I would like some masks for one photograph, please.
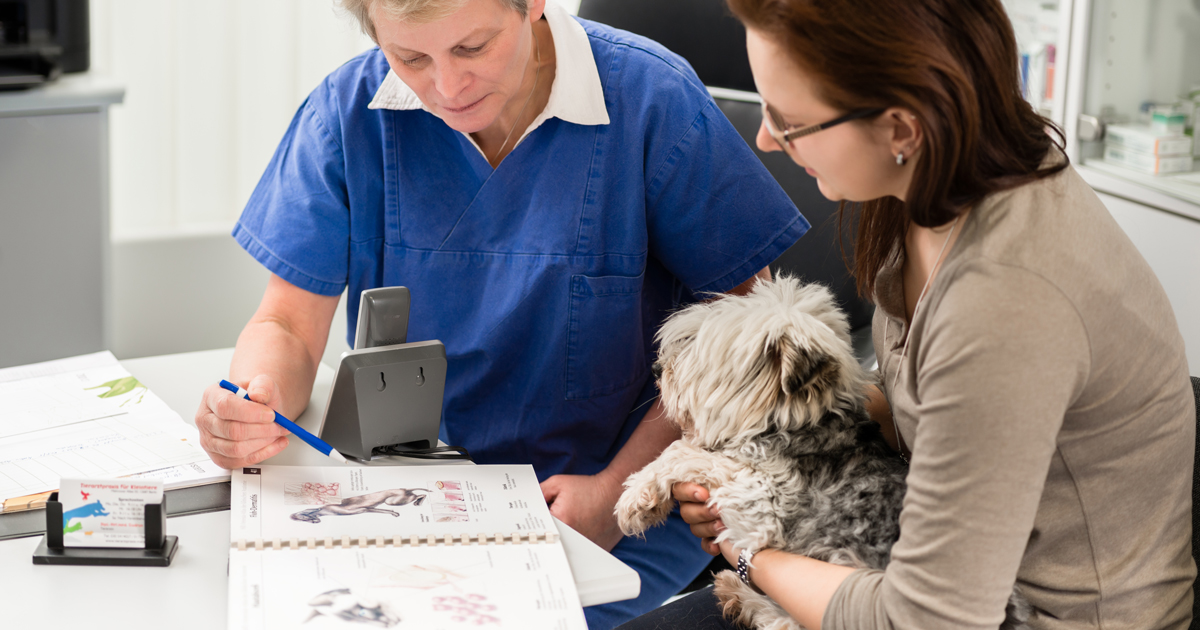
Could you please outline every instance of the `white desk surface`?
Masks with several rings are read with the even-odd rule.
[[[0,541],[0,627],[24,628],[83,621],[90,630],[152,628],[168,625],[173,629],[200,628],[207,630],[226,627],[227,580],[230,512],[218,512],[167,519],[167,534],[179,536],[179,549],[170,568],[63,566],[33,565],[31,558],[41,536]],[[203,389],[226,375],[233,350],[224,349],[121,361],[124,366],[191,424]],[[556,520],[583,605],[588,606],[636,597],[641,587],[637,573],[578,533]],[[306,429],[315,430],[320,423],[334,371],[321,364],[308,410],[295,421]],[[291,465],[329,463],[326,459],[296,438],[285,451],[264,463]],[[418,466],[425,460],[412,460]]]

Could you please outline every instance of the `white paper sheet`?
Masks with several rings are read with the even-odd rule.
[[[110,353],[104,352],[63,360],[0,370],[0,500],[58,489],[60,477],[115,477],[209,460],[199,443],[198,431],[121,367]]]
[[[166,490],[191,487],[230,480],[231,471],[219,467],[209,459],[202,460],[165,468],[161,468],[132,474],[127,476],[132,478],[155,479],[163,479]]]
[[[146,402],[148,389],[120,365],[110,352],[102,352],[91,355],[0,370],[0,438],[103,418],[127,415]]]
[[[0,500],[57,489],[60,477],[114,477],[208,459],[200,445],[196,430],[180,421],[176,424],[166,423],[161,417],[125,416],[98,420],[83,424],[57,428],[0,439]]]

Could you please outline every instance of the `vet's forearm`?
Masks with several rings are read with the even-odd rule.
[[[750,278],[741,284],[728,291],[727,294],[735,296],[743,296],[748,294],[759,280],[768,281],[772,281],[772,274],[769,267],[765,267]]]
[[[681,436],[679,428],[667,418],[657,398],[631,436],[606,469],[600,474],[618,487],[630,476],[658,457],[664,449]]]
[[[234,383],[244,386],[254,377],[261,374],[269,375],[279,387],[283,398],[281,413],[290,418],[297,418],[308,405],[319,361],[313,359],[310,348],[295,336],[274,322],[266,321],[250,321],[239,337],[230,369],[230,375]]]
[[[819,630],[827,607],[837,589],[855,569],[821,561],[772,549],[765,549],[756,554],[753,559],[753,566],[748,573],[752,583],[781,606],[794,619],[809,630]]]

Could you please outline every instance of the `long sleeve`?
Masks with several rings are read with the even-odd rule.
[[[885,384],[897,377],[899,385],[888,393],[913,455],[901,520],[901,535],[886,571],[859,571],[846,581],[835,594],[824,617],[824,629],[920,628],[924,630],[996,628],[1000,623],[1034,526],[1064,417],[1088,378],[1090,355],[1087,332],[1073,305],[1055,286],[1037,274],[1017,267],[977,260],[947,271],[950,288],[938,294],[914,324],[908,357],[902,366],[897,358],[885,368]]]

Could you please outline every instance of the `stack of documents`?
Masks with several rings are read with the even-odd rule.
[[[4,501],[0,513],[43,507],[46,493],[57,489],[61,477],[97,478],[135,475],[163,479],[167,487],[186,487],[228,478],[229,473],[215,466],[200,446],[198,431],[124,369],[109,351],[60,360],[0,370],[0,501]]]

